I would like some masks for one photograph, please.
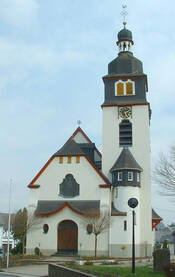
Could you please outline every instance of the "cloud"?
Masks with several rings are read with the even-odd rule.
[[[10,25],[17,27],[21,27],[22,28],[31,25],[32,21],[35,20],[39,6],[35,0],[1,0],[0,17],[1,20]]]

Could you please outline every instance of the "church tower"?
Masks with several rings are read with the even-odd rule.
[[[108,74],[103,77],[105,92],[105,99],[102,105],[103,117],[103,135],[102,158],[102,172],[111,180],[112,186],[112,204],[114,208],[122,212],[126,212],[126,217],[121,217],[113,221],[113,229],[117,232],[111,232],[110,237],[110,250],[112,256],[119,255],[119,250],[124,244],[129,254],[131,250],[132,234],[131,208],[128,207],[128,200],[132,197],[137,198],[139,203],[136,209],[136,224],[135,228],[136,232],[136,256],[144,256],[146,252],[151,255],[152,248],[151,201],[151,180],[150,157],[150,135],[149,131],[150,117],[151,112],[149,103],[147,102],[146,95],[148,90],[147,83],[147,76],[143,72],[142,62],[135,57],[132,52],[132,48],[134,44],[131,31],[126,28],[126,24],[124,21],[124,27],[118,34],[118,39],[117,43],[118,49],[118,56],[108,64]]]

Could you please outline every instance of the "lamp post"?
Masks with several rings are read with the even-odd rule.
[[[10,243],[10,233],[11,217],[11,195],[12,183],[12,179],[10,179],[10,183],[9,194],[9,206],[8,221],[8,237],[7,252],[7,269],[9,266],[9,259]]]
[[[132,273],[135,273],[135,227],[134,229],[135,223],[135,213],[134,208],[136,208],[138,204],[138,200],[135,198],[130,198],[128,201],[128,206],[132,208],[133,209],[132,212]]]

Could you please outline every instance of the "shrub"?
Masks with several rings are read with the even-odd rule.
[[[163,249],[169,249],[168,242],[169,241],[165,240],[163,242]]]
[[[66,265],[70,266],[74,266],[75,265],[75,261],[68,261],[67,260]]]
[[[42,254],[39,248],[37,247],[35,247],[35,251],[34,249],[35,253],[35,255],[38,256],[42,256]]]
[[[93,262],[91,261],[87,261],[83,264],[86,265],[93,265]]]
[[[174,277],[175,275],[175,263],[171,263],[169,264],[164,266],[163,268],[164,272],[167,277]]]
[[[18,244],[12,249],[11,250],[11,254],[15,255],[20,254],[22,254],[23,250],[23,247],[22,242],[18,242]]]

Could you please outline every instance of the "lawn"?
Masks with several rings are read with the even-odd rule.
[[[134,274],[131,273],[131,267],[110,266],[102,265],[96,266],[92,265],[87,265],[89,266],[81,266],[80,265],[79,270],[88,272],[89,273],[97,275],[95,276],[106,277],[134,277],[132,276],[137,277],[165,277],[165,275],[163,274],[157,274],[153,273],[153,268],[151,265],[136,267],[136,273]]]

